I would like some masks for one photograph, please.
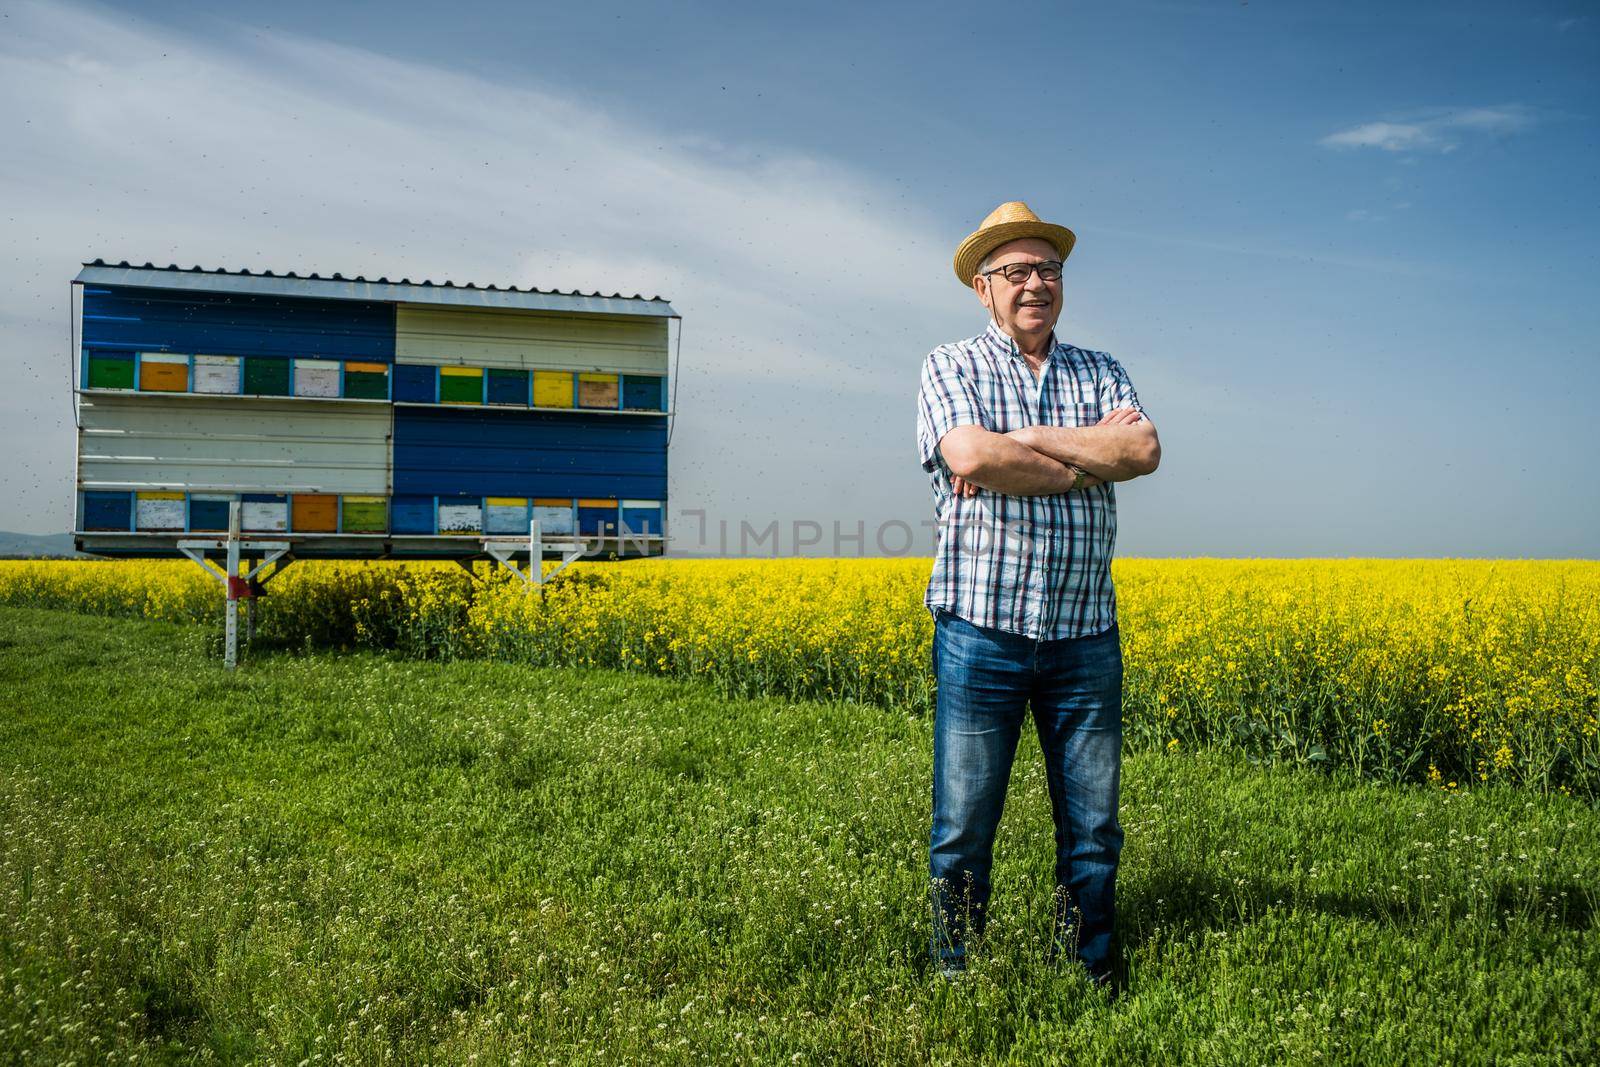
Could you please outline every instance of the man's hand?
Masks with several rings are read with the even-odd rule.
[[[1136,408],[1115,409],[1101,418],[1095,427],[1062,427],[1043,425],[1024,427],[1006,434],[1008,438],[1062,464],[1092,472],[1102,482],[1124,480],[1153,472],[1160,461],[1160,445],[1154,428]],[[1102,436],[1087,431],[1112,430],[1116,432]]]
[[[958,476],[952,476],[952,487],[955,495],[959,497],[971,498],[978,494],[980,487]],[[1096,485],[1102,484],[1101,480],[1085,473],[1078,468],[1069,468],[1078,471],[1078,478],[1071,488],[1075,490],[1081,490]]]
[[[975,424],[962,424],[946,432],[939,442],[938,453],[948,476],[961,479],[962,494],[970,496],[979,488],[1009,496],[1033,496],[1063,493],[1070,489],[1079,472],[1005,434],[992,431]]]
[[[1117,425],[1137,423],[1144,417],[1134,408],[1124,408],[1112,411],[1101,418],[1096,425]],[[971,498],[977,495],[981,488],[959,476],[952,476],[952,486],[954,494],[959,497]],[[1071,468],[1079,471],[1078,479],[1073,485],[1073,490],[1081,490],[1096,485],[1103,484],[1103,480],[1081,471],[1081,468]],[[1006,435],[1024,444],[1032,447],[1028,439],[1034,427],[1025,427]]]

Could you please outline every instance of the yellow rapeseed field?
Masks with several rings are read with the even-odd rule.
[[[1359,774],[1455,787],[1492,779],[1600,796],[1600,563],[1533,561],[1124,559],[1113,564],[1125,654],[1126,732],[1132,746],[1174,748],[1226,743],[1269,758],[1347,767]],[[261,616],[262,639],[288,646],[385,648],[416,656],[483,656],[541,664],[615,668],[706,679],[730,693],[855,700],[923,711],[931,705],[931,620],[922,602],[929,560],[664,560],[577,564],[540,594],[480,563],[475,580],[452,564],[297,563],[272,582]],[[188,562],[0,562],[0,602],[187,622],[220,620],[220,587]]]

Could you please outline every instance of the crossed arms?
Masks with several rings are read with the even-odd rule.
[[[1055,494],[1109,482],[1124,481],[1156,471],[1162,450],[1154,426],[1132,407],[1109,412],[1096,426],[1072,427],[1030,426],[1003,434],[969,424],[954,427],[944,435],[937,446],[953,477],[953,486],[957,495],[972,496],[981,488],[1007,495],[1024,496]]]

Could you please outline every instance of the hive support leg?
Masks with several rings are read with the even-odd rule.
[[[264,588],[277,577],[294,561],[294,557],[290,556],[287,548],[272,549],[262,562],[248,576],[257,580],[259,585]],[[273,568],[269,571],[265,570],[269,565]]]
[[[240,595],[246,597],[246,622],[245,639],[247,648],[253,646],[258,594],[264,595],[267,581],[281,573],[291,561],[288,545],[266,546],[266,554],[257,564],[247,560],[243,563],[239,587]],[[272,568],[271,573],[266,572],[268,567]]]
[[[531,520],[527,546],[528,560],[526,568],[519,567],[514,557],[522,550],[522,541],[497,541],[485,539],[483,546],[485,554],[516,575],[529,591],[536,588],[541,590],[568,565],[588,553],[586,546],[581,540],[574,542],[557,541],[553,544],[552,550],[561,552],[562,559],[549,573],[544,572],[542,566],[545,549],[539,520]]]
[[[224,665],[227,670],[233,670],[237,668],[238,630],[238,602],[239,588],[242,583],[240,575],[240,561],[241,503],[237,500],[230,502],[226,566],[226,604]]]
[[[542,589],[544,582],[542,565],[543,553],[542,533],[540,521],[535,517],[530,523],[529,560],[529,577],[533,585]]]

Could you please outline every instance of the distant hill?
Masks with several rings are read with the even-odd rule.
[[[73,536],[67,533],[43,535],[29,534],[0,531],[0,558],[73,557],[82,557],[76,550]]]

